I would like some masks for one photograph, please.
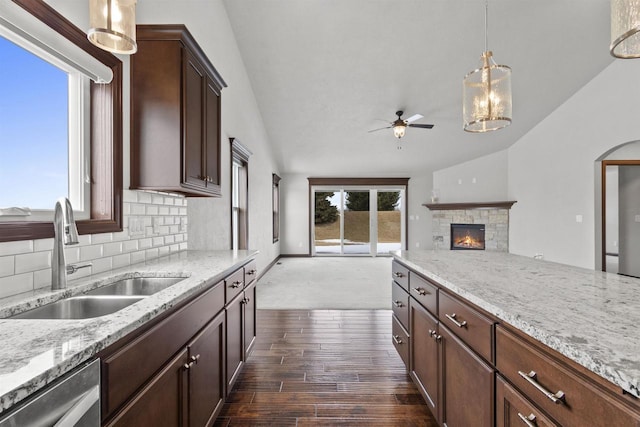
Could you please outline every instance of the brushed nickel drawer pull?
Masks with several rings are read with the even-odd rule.
[[[435,341],[440,342],[442,338],[442,336],[437,334],[438,333],[434,330],[429,330],[429,336],[435,340]]]
[[[414,287],[413,290],[417,292],[419,295],[423,296],[431,293],[428,292],[423,288],[418,287]]]
[[[257,270],[253,269],[249,270],[247,273],[248,275],[252,275],[256,274]]]
[[[396,344],[399,345],[403,344],[403,342],[400,337],[401,336],[395,335],[393,335],[393,339]]]
[[[235,288],[234,289],[239,287],[244,284],[243,283],[242,281],[236,281],[231,284],[231,288]]]
[[[565,396],[564,392],[560,390],[555,394],[551,392],[537,382],[537,373],[534,371],[530,371],[528,374],[522,371],[518,371],[518,374],[542,393],[553,402],[557,404],[561,404],[565,403]]]
[[[518,412],[517,414],[520,419],[529,427],[537,427],[537,425],[536,416],[532,413],[528,416],[523,415],[522,413]]]
[[[397,300],[393,301],[394,305],[399,308],[403,307],[403,303],[401,301]]]
[[[400,272],[394,272],[394,276],[398,278],[400,278],[404,277],[404,274]]]
[[[456,313],[454,313],[450,315],[449,314],[445,314],[445,316],[457,326],[457,327],[462,328],[467,326],[467,321],[458,322],[458,321],[456,318]]]

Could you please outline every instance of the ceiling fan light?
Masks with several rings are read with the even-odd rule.
[[[640,57],[640,0],[611,0],[611,37],[610,52],[612,56],[625,59]]]
[[[480,67],[468,73],[463,80],[463,112],[464,130],[468,132],[481,133],[500,129],[509,125],[512,120],[511,68],[504,65],[497,65],[493,59],[491,51],[487,51],[482,54]]]
[[[107,51],[120,54],[132,54],[137,51],[135,14],[136,0],[90,0],[90,28],[87,33],[89,41],[100,48]]]
[[[394,136],[399,139],[405,136],[406,126],[405,124],[397,124],[393,126]]]

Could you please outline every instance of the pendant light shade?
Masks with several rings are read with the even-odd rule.
[[[406,124],[402,123],[395,123],[393,127],[394,135],[394,136],[399,139],[406,135],[405,134],[406,128]]]
[[[465,76],[463,84],[463,108],[464,130],[470,132],[485,132],[499,129],[507,126],[511,123],[512,111],[511,82],[511,68],[504,65],[498,65],[494,62],[491,51],[487,51],[482,54],[480,67],[472,71]]]
[[[611,39],[610,52],[614,57],[621,58],[640,58],[640,0],[611,0]]]
[[[501,129],[512,123],[511,68],[505,65],[499,65],[495,63],[492,52],[488,48],[488,0],[485,3],[485,50],[481,57],[479,67],[467,74],[463,81],[463,122],[465,131],[479,133]]]
[[[90,0],[90,28],[87,34],[89,40],[95,45],[103,49],[114,53],[123,54],[132,54],[137,51],[136,38],[136,29],[135,14],[136,0]]]

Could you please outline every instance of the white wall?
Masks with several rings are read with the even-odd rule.
[[[508,178],[507,174],[508,162],[507,149],[469,161],[433,173],[433,188],[439,192],[441,202],[459,202],[502,201],[507,200],[508,184]]]
[[[287,174],[282,177],[281,185],[282,205],[282,216],[281,221],[282,239],[281,253],[289,255],[308,255],[310,251],[310,218],[309,185],[307,176],[300,174]],[[432,239],[431,234],[431,213],[422,204],[429,200],[432,183],[432,175],[430,172],[423,175],[411,177],[408,186],[408,248],[431,248]]]
[[[619,234],[620,238],[619,243],[619,273],[640,277],[640,239],[640,221],[636,220],[640,213],[640,167],[636,166],[619,166]]]

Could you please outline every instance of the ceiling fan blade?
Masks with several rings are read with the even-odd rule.
[[[416,114],[406,119],[407,124],[420,119],[424,117],[424,116],[420,114]]]
[[[430,129],[434,127],[434,125],[432,124],[408,124],[409,127],[413,127],[420,128]]]
[[[380,128],[368,131],[368,133],[369,133],[385,129],[389,129],[393,126],[389,126],[381,128]]]

